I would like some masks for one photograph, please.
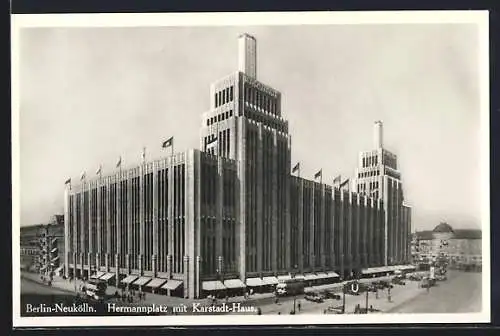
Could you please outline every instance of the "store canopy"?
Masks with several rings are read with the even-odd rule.
[[[294,278],[299,279],[305,279],[305,276],[302,274],[296,274],[294,277]]]
[[[108,281],[112,279],[115,275],[114,273],[106,273],[99,278],[100,279],[106,281]]]
[[[256,287],[265,285],[261,278],[249,278],[247,279],[246,280],[246,285],[252,287]]]
[[[138,278],[138,276],[134,275],[130,275],[128,276],[122,280],[121,279],[121,283],[128,284],[132,283],[132,282]]]
[[[246,287],[244,283],[239,279],[229,279],[224,281],[224,286],[228,288],[244,288]]]
[[[275,277],[270,276],[268,277],[263,277],[263,281],[265,285],[273,285],[278,284],[278,279]]]
[[[324,279],[329,278],[327,274],[328,273],[321,272],[316,274],[318,280],[319,279]]]
[[[318,277],[316,274],[308,273],[309,274],[305,274],[305,280],[307,281],[311,280],[315,280],[319,278]]]
[[[98,271],[92,275],[91,276],[90,278],[93,278],[98,279],[102,277],[102,276],[106,274],[107,273],[100,271]]]
[[[222,282],[217,280],[213,280],[215,281],[204,281],[202,284],[202,289],[206,291],[224,290],[226,288]]]
[[[327,276],[328,278],[332,278],[339,277],[339,276],[340,275],[335,272],[327,272]]]
[[[152,278],[150,277],[140,277],[132,283],[135,285],[142,286],[149,282]]]
[[[146,284],[146,287],[155,288],[157,288],[161,286],[166,282],[167,282],[167,279],[159,278],[153,278],[151,281]]]
[[[170,279],[160,288],[172,290],[175,290],[184,283],[180,280]]]
[[[384,267],[379,267],[369,268],[362,270],[362,274],[372,274],[384,272],[388,272],[392,270],[394,270],[388,266],[382,266]]]
[[[278,280],[287,280],[291,279],[291,275],[287,274],[289,275],[280,275],[278,276]]]

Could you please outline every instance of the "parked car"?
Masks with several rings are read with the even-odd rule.
[[[326,309],[325,310],[325,314],[343,314],[344,312],[343,308],[342,306],[338,306],[334,307],[335,306],[330,306]]]
[[[324,298],[319,293],[315,292],[308,292],[310,293],[306,293],[305,298],[304,296],[305,300],[306,300],[319,303],[324,302]]]
[[[445,281],[447,280],[447,276],[443,274],[444,275],[437,275],[436,278],[437,281]]]
[[[339,300],[341,299],[341,295],[332,291],[325,291],[321,294],[327,299],[332,299]]]
[[[402,279],[398,277],[396,277],[392,279],[392,283],[398,285],[405,285],[405,281]]]
[[[411,274],[408,278],[408,280],[413,281],[420,281],[422,280],[422,276],[418,274]]]

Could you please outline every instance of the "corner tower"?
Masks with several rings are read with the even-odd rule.
[[[257,80],[256,38],[247,34],[241,34],[238,39],[238,71],[212,83],[210,89],[211,105],[209,110],[203,114],[200,135],[200,149],[218,157],[235,160],[238,167],[238,186],[235,197],[237,204],[236,236],[239,274],[243,281],[248,276],[256,275],[271,274],[276,270],[288,273],[290,265],[290,219],[289,215],[290,201],[290,136],[288,132],[288,122],[281,115],[281,92]],[[218,174],[223,177],[223,171]]]

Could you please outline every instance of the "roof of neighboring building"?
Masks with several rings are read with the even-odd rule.
[[[478,229],[459,229],[452,231],[454,235],[450,238],[452,239],[481,239],[482,237],[482,231]],[[434,235],[436,232],[435,230],[431,231],[430,230],[427,230],[423,231],[419,231],[415,233],[418,240],[430,240],[434,239]],[[439,231],[436,233],[440,233],[443,231]]]
[[[453,239],[481,239],[482,237],[482,231],[478,229],[458,229],[454,231],[454,234]]]
[[[438,233],[453,233],[454,231],[452,227],[448,224],[444,222],[442,222],[433,229],[433,232]]]

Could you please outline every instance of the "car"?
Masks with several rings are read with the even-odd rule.
[[[341,306],[329,306],[325,311],[324,310],[325,314],[344,314],[344,308]]]
[[[413,274],[409,276],[408,279],[408,280],[413,281],[420,281],[422,280],[422,276],[417,274]]]
[[[305,300],[311,301],[313,302],[320,303],[324,302],[324,297],[319,294],[315,292],[309,292],[311,293],[307,293],[304,298],[305,298]]]
[[[405,281],[399,278],[394,278],[392,281],[393,284],[400,285],[405,285]]]
[[[327,299],[332,299],[339,300],[341,299],[341,295],[332,291],[325,291],[321,294]]]

